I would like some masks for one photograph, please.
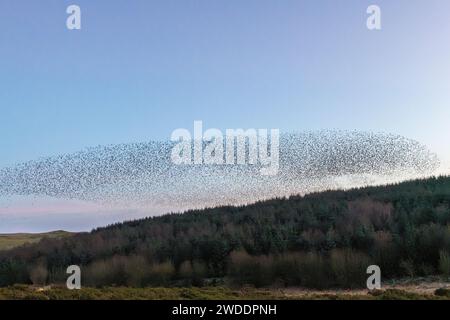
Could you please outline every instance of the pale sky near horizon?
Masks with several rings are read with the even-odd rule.
[[[167,139],[175,128],[192,128],[194,120],[202,120],[205,126],[219,128],[278,128],[283,131],[334,129],[372,131],[398,134],[418,141],[437,154],[443,163],[442,172],[450,173],[450,2],[445,0],[349,0],[345,1],[321,0],[220,0],[208,1],[192,0],[68,1],[48,0],[34,1],[0,0],[0,149],[0,168],[39,158],[74,152],[93,146]],[[55,212],[69,210],[66,204],[52,204],[49,213],[29,199],[0,203],[0,232],[37,231],[56,229],[86,230],[95,225],[135,216],[133,212],[122,216],[119,210],[106,218],[84,223],[82,217],[96,210],[84,204],[73,206],[82,209],[79,218],[57,216]],[[80,5],[82,13],[82,29],[70,31],[66,28],[66,7],[72,4]],[[366,27],[367,7],[372,4],[381,6],[382,30],[370,32]]]

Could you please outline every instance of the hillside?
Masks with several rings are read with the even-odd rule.
[[[37,243],[0,253],[0,286],[22,283],[60,283],[65,281],[67,265],[76,264],[82,266],[83,284],[87,286],[200,286],[209,285],[300,286],[312,288],[347,287],[365,287],[366,267],[374,263],[381,267],[383,279],[437,275],[447,277],[450,273],[450,176],[405,182],[395,185],[372,187],[342,191],[331,191],[262,202],[240,207],[224,207],[173,214],[117,224],[95,230],[88,234],[79,234],[61,239],[46,238]]]
[[[49,238],[61,238],[68,237],[74,234],[69,232],[63,231],[52,231],[54,232],[42,233],[27,233],[5,234],[0,234],[0,250],[6,250],[14,248],[25,244],[36,243],[43,239],[44,237]]]

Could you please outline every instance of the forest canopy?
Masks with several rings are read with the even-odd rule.
[[[227,206],[148,218],[116,224],[61,239],[44,238],[39,242],[0,252],[0,287],[21,283],[41,285],[52,283],[64,283],[68,265],[79,265],[82,270],[82,286],[131,286],[136,287],[159,286],[251,285],[259,287],[272,285],[283,286],[302,286],[314,288],[343,287],[363,287],[367,278],[366,269],[371,264],[380,265],[383,279],[435,275],[450,275],[450,177],[435,177],[430,179],[409,181],[394,185],[360,188],[347,191],[330,191],[267,201],[239,207]]]

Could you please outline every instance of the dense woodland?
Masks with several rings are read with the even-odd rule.
[[[223,207],[162,216],[117,224],[62,239],[43,239],[39,243],[27,245],[0,253],[0,287],[20,283],[29,284],[64,283],[67,276],[65,272],[69,265],[80,265],[82,269],[82,285],[87,286],[205,286],[209,285],[298,286],[318,288],[337,287],[365,287],[367,265],[376,264],[381,268],[383,279],[435,275],[450,275],[450,177],[439,177],[425,180],[410,181],[395,185],[363,188],[346,191],[332,191],[272,200],[241,207]]]

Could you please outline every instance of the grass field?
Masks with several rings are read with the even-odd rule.
[[[0,300],[450,300],[450,289],[438,289],[429,293],[398,289],[388,289],[371,292],[363,290],[353,292],[349,291],[304,291],[297,289],[263,289],[247,288],[235,289],[220,287],[190,288],[129,288],[123,287],[89,288],[71,291],[61,287],[45,287],[41,288],[23,285],[18,285],[7,288],[0,288]]]
[[[53,231],[55,232],[31,234],[27,233],[7,234],[0,234],[0,250],[6,250],[23,245],[23,244],[32,243],[38,242],[45,237],[54,238],[59,238],[68,237],[74,234],[69,232],[63,231]]]

